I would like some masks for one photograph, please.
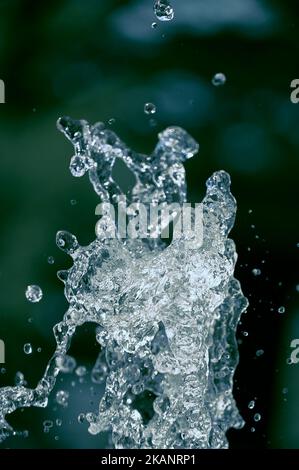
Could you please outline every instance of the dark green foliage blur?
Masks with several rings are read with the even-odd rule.
[[[144,153],[150,152],[155,144],[158,132],[169,125],[181,125],[200,142],[200,154],[186,164],[190,201],[199,202],[204,194],[206,178],[215,170],[224,169],[231,174],[233,192],[238,202],[238,215],[232,235],[240,252],[236,273],[251,304],[239,327],[240,363],[236,376],[235,395],[246,424],[243,430],[229,432],[231,447],[299,447],[299,409],[297,402],[299,387],[299,365],[287,365],[291,340],[299,337],[298,248],[299,156],[299,106],[290,102],[290,82],[299,76],[299,7],[293,0],[172,0],[176,18],[168,23],[160,23],[154,30],[153,0],[54,0],[50,1],[18,0],[0,0],[0,77],[6,85],[6,103],[0,105],[0,195],[1,208],[0,263],[1,294],[0,309],[0,336],[6,343],[6,372],[0,375],[0,385],[12,385],[17,371],[22,371],[30,387],[36,385],[54,348],[52,328],[61,318],[67,307],[62,284],[56,277],[56,271],[70,266],[70,260],[55,245],[56,230],[65,229],[76,234],[81,244],[87,244],[94,239],[96,197],[86,177],[75,180],[67,169],[73,148],[56,129],[55,122],[60,115],[68,115],[94,122],[115,119],[111,127],[131,148]],[[99,447],[105,445],[107,437],[89,436],[86,423],[78,424],[78,413],[96,410],[101,387],[95,385],[92,391],[88,376],[81,384],[75,374],[62,376],[55,390],[68,390],[70,394],[69,406],[62,409],[52,398],[47,410],[26,410],[10,417],[19,429],[29,429],[29,437],[6,440],[3,447]],[[79,365],[91,366],[98,353],[92,324],[78,332],[71,350]],[[39,305],[27,302],[24,294],[27,284],[39,284],[45,294]],[[216,72],[224,72],[228,82],[222,87],[214,87],[210,82]],[[143,111],[145,102],[153,102],[157,108],[156,115],[148,116]],[[48,418],[55,423],[48,433],[43,432],[43,422]],[[151,400],[147,396],[138,408],[146,407],[149,420]],[[24,355],[23,344],[33,343],[33,355]],[[126,185],[126,178],[120,168],[118,175],[120,183]],[[256,398],[255,410],[248,410],[248,402]],[[255,423],[253,416],[258,411],[262,416],[261,422]],[[261,276],[252,275],[253,268],[261,269]],[[286,306],[284,315],[277,312],[279,306]],[[49,255],[55,258],[54,265],[47,262]],[[261,349],[265,352],[259,358],[255,352]],[[56,424],[56,419],[62,419],[62,426]]]

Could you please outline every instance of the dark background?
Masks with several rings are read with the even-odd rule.
[[[22,371],[29,385],[34,387],[55,347],[51,327],[61,319],[67,307],[62,284],[56,277],[56,270],[70,267],[70,261],[55,245],[55,232],[60,229],[66,229],[77,235],[82,245],[94,239],[96,196],[89,185],[88,178],[74,179],[67,168],[74,149],[55,128],[56,119],[63,114],[94,121],[116,119],[111,127],[132,148],[143,153],[150,152],[156,142],[158,131],[170,125],[180,125],[197,139],[201,147],[200,153],[186,164],[190,200],[198,202],[204,195],[206,178],[215,170],[224,169],[232,176],[232,190],[238,202],[238,215],[232,235],[236,242],[239,256],[236,273],[251,304],[239,327],[240,363],[236,375],[235,396],[246,424],[243,430],[228,433],[232,448],[299,447],[299,365],[287,365],[291,339],[299,338],[298,241],[299,106],[290,102],[290,82],[299,76],[298,49],[299,8],[293,0],[172,0],[176,19],[152,29],[151,24],[155,19],[152,8],[153,0],[56,0],[39,2],[32,0],[0,0],[0,77],[6,84],[6,103],[0,106],[0,190],[1,198],[0,265],[1,292],[0,311],[0,337],[6,342],[6,364],[0,379],[1,385],[12,385],[17,371]],[[18,428],[30,430],[28,438],[14,438],[5,442],[3,447],[95,447],[104,445],[102,440],[87,433],[87,424],[77,422],[78,412],[95,410],[100,390],[96,385],[91,392],[88,376],[81,384],[75,374],[63,376],[56,388],[70,391],[69,407],[59,407],[52,399],[47,410],[24,410],[11,418]],[[91,366],[97,355],[93,325],[82,328],[75,340],[71,351],[80,365]],[[29,304],[24,295],[27,284],[39,284],[45,294],[40,304]],[[212,87],[211,78],[218,71],[227,75],[227,85],[218,88]],[[152,101],[157,107],[154,124],[143,111],[144,102]],[[55,423],[48,433],[42,432],[44,419],[52,419]],[[25,356],[22,345],[28,342],[33,344],[33,354]],[[248,409],[248,403],[255,398],[255,410]],[[54,256],[56,262],[51,266],[47,261],[48,256]],[[253,417],[258,411],[262,419],[256,424]],[[252,275],[253,268],[261,269],[261,276]],[[286,307],[284,315],[277,312],[280,306]],[[256,351],[261,348],[265,353],[257,358]],[[62,419],[62,426],[57,425],[55,419]]]

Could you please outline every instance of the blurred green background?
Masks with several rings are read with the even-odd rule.
[[[231,174],[233,192],[238,202],[238,214],[233,234],[240,255],[236,273],[251,304],[239,327],[240,363],[236,374],[235,395],[246,424],[243,430],[229,432],[231,448],[299,447],[299,365],[287,365],[291,339],[299,338],[298,235],[299,106],[290,102],[290,82],[299,76],[299,7],[293,0],[172,0],[176,19],[153,28],[153,0],[57,0],[38,2],[31,0],[0,0],[0,77],[6,84],[6,103],[0,106],[0,186],[1,200],[0,263],[1,289],[0,316],[0,337],[6,342],[6,365],[0,376],[0,385],[12,385],[17,371],[21,371],[30,386],[35,386],[55,346],[51,328],[61,319],[67,307],[62,284],[56,277],[56,270],[70,267],[70,260],[54,246],[56,230],[65,229],[76,234],[82,245],[94,239],[96,196],[89,185],[88,178],[74,179],[68,169],[72,147],[56,129],[55,122],[60,115],[68,115],[93,121],[116,119],[111,127],[131,148],[144,153],[150,152],[156,142],[158,131],[170,125],[182,126],[197,139],[201,147],[199,155],[186,163],[189,199],[197,203],[204,195],[206,178],[215,170],[224,169]],[[6,441],[2,447],[98,447],[105,445],[104,438],[89,436],[86,423],[78,424],[77,413],[95,410],[101,386],[91,389],[88,376],[80,381],[75,374],[61,377],[56,389],[69,390],[69,407],[59,407],[52,398],[46,410],[25,410],[10,418],[19,428],[31,431],[26,439],[16,438]],[[89,325],[79,331],[71,350],[79,365],[91,366],[97,355],[93,326]],[[45,294],[40,304],[29,304],[24,295],[27,284],[39,284]],[[228,77],[225,86],[216,88],[210,82],[216,72],[223,72]],[[158,108],[153,120],[142,111],[146,102],[153,102]],[[27,341],[33,345],[33,355],[24,355],[23,346]],[[43,422],[50,418],[54,424],[48,433],[43,432]],[[248,402],[255,399],[255,410],[248,409]],[[261,269],[261,276],[252,275],[253,268]],[[253,417],[258,411],[262,419],[256,423]],[[51,266],[46,260],[50,255],[56,260]],[[285,314],[277,313],[280,306],[285,306]],[[264,353],[258,357],[255,351],[263,349]]]

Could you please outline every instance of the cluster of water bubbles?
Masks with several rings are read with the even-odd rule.
[[[83,403],[79,422],[88,421],[91,435],[110,431],[112,444],[117,448],[224,448],[228,446],[226,431],[231,427],[241,427],[243,423],[236,406],[232,393],[234,372],[238,361],[238,353],[235,335],[241,313],[248,305],[234,276],[234,269],[237,257],[234,242],[227,237],[233,225],[236,211],[236,202],[230,192],[230,177],[223,170],[213,174],[207,181],[207,192],[202,202],[204,234],[202,246],[195,249],[186,234],[167,244],[158,236],[155,240],[112,238],[106,237],[113,222],[108,214],[102,216],[97,238],[86,247],[80,245],[74,235],[64,231],[58,232],[56,240],[59,247],[73,258],[73,266],[68,270],[57,273],[65,285],[65,293],[69,306],[61,322],[54,326],[56,349],[35,389],[27,388],[22,380],[16,386],[0,388],[0,441],[16,433],[6,417],[21,407],[46,407],[59,373],[75,371],[78,376],[86,375],[87,369],[78,369],[75,359],[67,354],[76,329],[87,322],[93,322],[96,326],[95,334],[100,351],[91,373],[92,382],[103,384],[104,388],[97,413],[85,413],[89,403]],[[90,126],[86,121],[61,118],[57,126],[73,144],[75,152],[70,164],[71,173],[78,178],[88,172],[91,183],[102,202],[117,204],[124,194],[111,175],[116,158],[122,159],[136,179],[130,202],[148,204],[186,202],[186,188],[184,162],[198,152],[198,143],[180,127],[170,127],[160,133],[154,152],[147,156],[132,151],[109,129],[102,122]],[[58,390],[55,401],[62,407],[67,406],[69,395],[67,390]],[[145,415],[138,405],[147,396],[151,396],[150,419]],[[36,289],[30,289],[30,299],[41,297]]]

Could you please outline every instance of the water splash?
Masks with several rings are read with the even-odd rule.
[[[65,295],[70,305],[61,322],[54,326],[56,349],[46,368],[45,373],[34,389],[26,388],[22,381],[17,386],[0,388],[0,441],[16,433],[7,420],[7,416],[19,408],[35,406],[45,408],[59,372],[73,372],[77,362],[67,354],[75,330],[87,322],[93,322],[97,325],[96,338],[102,349],[91,372],[92,382],[105,384],[105,391],[100,400],[98,414],[84,413],[91,435],[110,430],[115,448],[226,448],[228,444],[225,433],[231,427],[241,427],[243,423],[232,395],[233,376],[238,360],[238,354],[235,334],[240,315],[248,305],[233,274],[237,256],[233,241],[227,237],[234,223],[236,203],[230,192],[230,177],[223,171],[218,171],[208,179],[206,195],[203,200],[204,238],[202,246],[197,249],[191,248],[187,236],[175,240],[167,246],[163,240],[107,238],[104,233],[111,222],[106,214],[101,219],[104,237],[99,237],[86,247],[80,246],[75,235],[62,231],[58,232],[56,240],[59,247],[73,258],[73,266],[68,270],[57,273],[65,285]],[[112,177],[112,171],[116,158],[122,159],[135,177],[136,182],[131,195],[131,202],[156,203],[186,202],[185,172],[183,162],[196,154],[199,145],[181,128],[171,127],[160,133],[158,142],[152,154],[146,156],[133,152],[110,130],[101,123],[90,125],[85,121],[62,118],[58,121],[58,127],[73,144],[76,154],[71,158],[70,170],[77,178],[87,172],[94,189],[103,202],[120,203],[123,193]],[[152,403],[151,418],[146,417],[138,404],[150,395]],[[69,394],[65,390],[56,393],[56,400],[65,407]]]

